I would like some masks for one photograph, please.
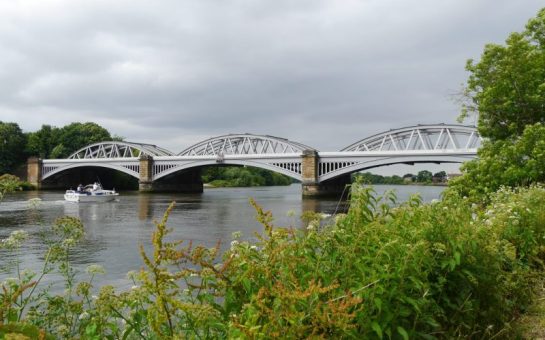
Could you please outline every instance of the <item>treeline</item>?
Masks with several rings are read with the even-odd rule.
[[[203,169],[201,177],[203,182],[215,187],[237,187],[289,185],[294,181],[292,179],[284,175],[263,169],[252,167],[211,167]]]
[[[434,174],[427,170],[422,170],[416,175],[409,173],[401,177],[396,175],[390,176],[385,176],[374,174],[369,172],[354,174],[355,179],[360,179],[363,183],[372,184],[389,184],[393,185],[410,184],[416,183],[421,184],[439,183],[443,183],[447,181],[447,175],[445,171],[441,171]]]
[[[80,123],[76,122],[62,127],[56,127],[48,125],[43,125],[38,131],[32,132],[23,132],[17,123],[5,122],[0,122],[0,162],[0,174],[7,173],[13,173],[20,165],[24,164],[28,157],[35,156],[42,158],[64,158],[69,156],[73,152],[86,145],[107,140],[122,140],[117,136],[112,136],[109,131],[97,124],[92,122]]]

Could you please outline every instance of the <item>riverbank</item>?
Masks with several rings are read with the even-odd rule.
[[[95,265],[87,268],[93,284],[82,290],[63,290],[54,299],[40,302],[32,319],[22,321],[40,324],[59,338],[88,336],[121,338],[137,332],[145,338],[176,336],[229,337],[257,337],[261,334],[299,338],[314,335],[333,337],[397,337],[404,338],[477,336],[487,338],[508,334],[506,325],[534,299],[528,282],[541,273],[538,265],[539,249],[544,246],[545,214],[534,207],[545,205],[545,189],[535,188],[512,191],[504,190],[493,196],[488,207],[479,207],[459,196],[448,195],[440,201],[426,204],[416,197],[394,207],[395,197],[388,192],[381,198],[367,188],[356,187],[353,192],[348,213],[336,215],[325,227],[319,222],[323,214],[304,213],[304,229],[282,228],[272,225],[272,215],[255,203],[255,210],[264,230],[258,239],[249,239],[236,232],[227,247],[204,245],[199,241],[172,243],[184,228],[176,228],[177,207],[187,205],[183,201],[168,209],[166,217],[157,225],[151,246],[141,250],[145,270],[128,274],[134,285],[119,294],[104,285],[95,299],[92,287],[103,270]],[[61,236],[57,241],[78,253],[90,245],[79,233],[80,227],[76,219],[57,220],[49,236],[62,231],[75,243],[66,243]],[[18,278],[7,287],[23,287],[24,278]],[[69,318],[60,318],[52,309],[69,313]],[[83,275],[83,288],[89,281]],[[103,236],[116,241],[120,237]],[[156,197],[150,194],[137,197]],[[114,330],[106,325],[117,325]]]

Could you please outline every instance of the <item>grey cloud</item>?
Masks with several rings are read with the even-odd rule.
[[[392,128],[421,123],[454,122],[459,109],[451,97],[466,78],[465,59],[478,57],[485,43],[503,41],[511,31],[520,30],[542,5],[540,1],[526,0],[524,6],[512,1],[412,1],[390,0],[346,1],[320,0],[259,2],[244,0],[228,1],[121,1],[55,1],[4,2],[0,7],[0,119],[17,121],[25,131],[37,129],[43,123],[61,125],[74,121],[95,121],[129,140],[154,143],[176,152],[209,136],[239,132],[263,133],[289,138],[323,150],[337,150],[366,136]]]

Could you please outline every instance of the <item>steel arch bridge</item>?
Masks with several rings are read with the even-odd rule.
[[[476,157],[478,148],[482,140],[474,126],[438,124],[436,125],[419,125],[386,131],[363,139],[348,146],[337,152],[321,152],[318,170],[318,182],[326,181],[347,174],[376,167],[395,164],[434,163],[461,163]]]
[[[126,173],[142,181],[152,182],[178,172],[209,165],[234,165],[251,166],[274,171],[306,183],[320,183],[361,170],[398,163],[459,163],[476,157],[478,148],[482,140],[475,127],[460,125],[437,124],[412,126],[383,132],[363,139],[335,152],[320,152],[306,145],[278,137],[247,134],[232,134],[211,138],[196,144],[177,154],[150,144],[123,142],[105,142],[92,144],[74,152],[68,159],[42,160],[39,179],[41,181],[67,170],[80,167],[101,167],[113,169]]]

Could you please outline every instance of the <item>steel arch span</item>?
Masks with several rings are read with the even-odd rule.
[[[140,155],[159,156],[170,156],[174,154],[167,150],[154,145],[148,144],[127,142],[115,141],[105,141],[88,145],[80,149],[69,156],[68,159],[105,159],[128,158],[134,158],[142,156]]]
[[[268,170],[282,174],[297,180],[301,181],[302,166],[299,155],[294,154],[278,157],[269,157],[266,159],[257,159],[250,157],[231,157],[227,156],[220,161],[215,157],[204,156],[196,157],[180,157],[174,158],[164,157],[155,159],[153,167],[153,181],[158,180],[164,177],[182,171],[207,166],[229,165],[244,166],[249,166]]]
[[[83,160],[66,159],[68,160],[48,160],[42,167],[42,180],[46,180],[48,178],[65,171],[72,169],[86,167],[92,167],[105,168],[120,171],[138,179],[139,179],[139,164],[137,159],[118,160],[114,161],[107,159]]]
[[[208,139],[192,146],[179,153],[178,156],[216,156],[239,155],[255,155],[278,154],[288,154],[301,153],[305,150],[315,150],[312,148],[300,143],[291,141],[283,138],[265,135],[241,134],[229,134]]]
[[[401,128],[384,132],[368,137],[350,145],[340,151],[343,152],[376,151],[410,151],[433,150],[465,150],[478,148],[482,140],[474,126],[438,124],[434,125],[420,125]]]
[[[390,153],[391,154],[367,152],[366,156],[355,152],[345,157],[338,157],[338,153],[331,155],[324,153],[320,155],[320,159],[318,165],[318,181],[322,182],[336,178],[341,176],[368,169],[397,164],[432,163],[462,163],[470,160],[476,157],[476,149],[475,151],[459,152],[454,154],[433,152],[413,152],[411,155]]]

